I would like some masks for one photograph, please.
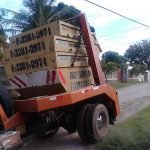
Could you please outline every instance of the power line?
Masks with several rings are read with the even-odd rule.
[[[109,36],[99,36],[97,37],[102,39],[100,40],[111,40],[120,39],[121,37],[125,37],[125,35],[113,35],[115,36],[111,35]],[[143,31],[149,30],[147,29],[143,29]],[[105,37],[106,37],[106,38],[105,39]],[[108,38],[107,39],[107,37],[108,37]]]
[[[128,17],[114,11],[102,6],[88,0],[85,0],[85,1],[94,5],[101,8],[106,10],[112,13],[124,18],[131,21],[146,27],[149,28],[150,28],[150,26],[140,22]]]
[[[124,38],[125,36],[126,35],[121,35],[116,37],[110,38],[104,38],[98,37],[102,40],[109,41],[113,40],[117,40],[121,38]]]
[[[114,33],[108,34],[103,34],[99,37],[112,37],[113,35],[113,37],[117,35],[118,34],[130,31],[139,29],[140,28],[142,27],[140,26],[141,27],[137,26],[139,27],[134,27],[130,28],[120,31]],[[147,30],[147,29],[146,28],[146,30]]]
[[[117,44],[115,48],[117,49],[118,46],[128,46],[129,48],[129,46],[134,44],[138,42],[141,42],[142,40],[141,38],[141,40],[137,40],[133,42],[129,42],[123,43],[125,42],[118,44]],[[110,47],[105,47],[105,49],[111,49],[111,45]],[[145,39],[144,40],[149,40],[149,38]],[[102,50],[103,48],[103,46],[101,45]]]

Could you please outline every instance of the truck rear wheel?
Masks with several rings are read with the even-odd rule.
[[[103,137],[107,134],[109,122],[109,117],[108,112],[106,108],[103,104],[95,104],[91,105],[88,109],[88,110],[86,114],[86,128],[89,139],[90,144],[91,143],[94,143],[103,139]]]
[[[87,105],[82,106],[79,111],[77,118],[77,130],[80,137],[83,141],[87,143],[89,140],[89,138],[86,131],[86,114],[88,109],[90,105],[86,104]]]

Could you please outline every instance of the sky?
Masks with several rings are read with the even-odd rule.
[[[107,51],[115,51],[122,55],[123,55],[128,47],[136,42],[150,38],[150,28],[145,27],[138,24],[130,21],[107,11],[91,4],[90,4],[83,0],[57,0],[57,2],[63,2],[69,5],[72,5],[79,9],[87,15],[88,20],[91,25],[95,28],[97,37],[101,46],[103,53]],[[146,0],[94,0],[90,0],[93,2],[100,5],[119,13],[133,19],[150,26],[150,10],[149,12],[150,6],[150,1]],[[11,9],[16,11],[22,8],[23,8],[23,6],[21,0],[3,0],[0,4],[1,9],[2,8],[6,8]]]

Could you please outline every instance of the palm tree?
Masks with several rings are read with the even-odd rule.
[[[0,8],[0,14],[6,17],[1,18],[0,21],[4,27],[5,25],[6,27],[7,24],[8,28],[4,30],[7,32],[10,32],[14,34],[18,32],[25,31],[38,27],[44,24],[46,24],[57,19],[65,19],[69,17],[71,17],[80,13],[80,11],[72,6],[65,5],[64,3],[59,3],[59,4],[55,6],[55,0],[23,0],[23,4],[26,8],[26,10],[21,10],[18,12],[2,8]],[[9,19],[8,17],[7,19],[7,14],[8,16],[10,13],[13,17]]]
[[[2,60],[3,56],[2,52],[4,45],[5,47],[6,41],[6,35],[4,30],[0,24],[0,62]]]
[[[6,40],[6,35],[4,30],[2,26],[0,24],[0,48],[5,44]]]

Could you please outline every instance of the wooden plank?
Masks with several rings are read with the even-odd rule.
[[[45,52],[54,51],[51,48],[52,43],[53,45],[53,41],[49,38],[42,38],[44,39],[39,39],[35,41],[30,41],[27,43],[22,44],[17,46],[11,46],[5,49],[4,50],[4,56],[5,60],[13,60],[22,58],[22,59],[40,54],[44,54]]]
[[[51,23],[50,23],[39,27],[31,30],[29,31],[24,32],[17,35],[15,35],[11,37],[10,38],[10,44],[11,46],[20,45],[24,43],[28,43],[26,42],[37,40],[42,38],[52,36],[50,35],[66,36],[64,37],[74,38],[79,36],[80,35],[79,32],[79,28],[68,23],[60,21],[56,21]]]
[[[73,91],[87,86],[92,85],[94,84],[93,75],[91,69],[91,67],[74,67],[72,68],[50,69],[42,70],[44,71],[39,71],[32,73],[26,73],[21,75],[13,76],[9,79],[12,87],[20,93],[25,99],[28,98],[39,96],[51,95],[60,93],[65,92]],[[30,92],[31,90],[32,92],[32,93]]]
[[[88,57],[87,56],[83,56],[79,54],[72,53],[58,52],[56,54],[56,58],[57,68],[68,67],[76,67],[89,66],[88,59]]]
[[[54,36],[54,42],[55,40],[54,47],[55,51],[71,52],[77,52],[86,56],[87,56],[87,54],[85,46],[83,42],[84,41],[74,40],[76,39],[71,39],[63,37],[63,38],[59,36]]]
[[[66,90],[67,91],[73,91],[87,86],[95,84],[94,82],[93,75],[91,69],[91,67],[78,67],[74,68],[63,68],[58,70],[58,76],[59,74],[60,80],[62,84]],[[59,73],[60,70],[61,73]],[[62,79],[63,77],[64,81]]]
[[[7,76],[10,77],[16,75],[27,73],[43,70],[50,68],[56,68],[55,55],[52,51],[51,53],[45,53],[42,55],[37,55],[33,57],[34,56],[30,57],[25,58],[27,59],[22,59],[20,58],[21,59],[7,61],[5,64],[5,68]]]
[[[8,77],[12,76],[26,73],[43,70],[48,68],[52,69],[66,67],[76,67],[89,66],[88,59],[88,57],[81,54],[72,53],[60,52],[55,52],[51,51],[49,52],[45,52],[40,54],[28,55],[25,56],[20,58],[20,57],[13,59],[11,59],[5,63],[5,69]]]
[[[70,52],[77,52],[86,56],[87,56],[87,53],[86,48],[82,40],[81,41],[79,40],[72,39],[64,37],[56,36],[54,36],[54,47],[52,47],[55,51]],[[97,49],[101,52],[102,52],[101,48],[97,39],[96,40],[96,36],[95,34],[91,34],[93,35],[93,40],[96,47],[96,49]]]
[[[87,56],[87,52],[84,44],[82,39],[80,40],[72,39],[64,37],[58,36],[54,36],[54,45],[53,49],[55,49],[55,51],[60,51],[73,52],[77,52],[86,56]],[[92,39],[94,42],[96,49],[98,49],[101,53],[102,51],[100,45],[96,37],[96,34],[94,33],[92,33]]]
[[[76,26],[72,25],[62,21],[59,22],[60,26],[60,33],[62,33],[61,36],[63,36],[71,38],[78,38],[79,35],[80,37],[80,31],[79,33],[80,29],[80,28]]]
[[[83,55],[83,56],[87,56],[86,50],[84,44],[79,44],[79,41],[77,40],[72,39],[58,36],[49,36],[51,37],[47,37],[33,41],[30,41],[26,43],[16,46],[10,46],[9,48],[5,48],[4,52],[4,56],[5,60],[16,59],[21,58],[25,58],[28,56],[34,56],[38,54],[44,54],[45,52],[58,51],[74,53],[76,52]]]

